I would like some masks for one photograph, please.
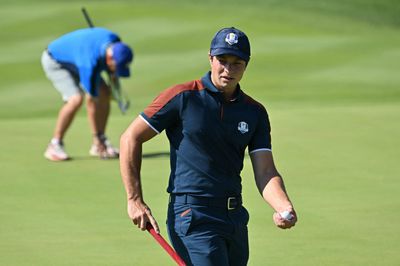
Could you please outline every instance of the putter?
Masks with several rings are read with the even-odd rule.
[[[118,80],[114,82],[115,81],[111,78],[110,74],[108,74],[109,84],[111,88],[112,95],[114,100],[117,101],[119,109],[123,113],[121,114],[125,114],[130,106],[130,102],[126,94],[122,89]],[[85,7],[82,7],[81,10],[87,23],[90,28],[91,28],[95,27]]]
[[[150,223],[147,223],[146,228],[147,230],[153,237],[161,246],[171,257],[179,266],[186,266],[185,262],[182,259],[176,252],[161,235],[161,234],[156,233],[156,232],[153,227]]]
[[[122,90],[118,79],[116,79],[116,80],[111,77],[111,74],[108,74],[109,83],[111,87],[112,97],[114,99],[118,102],[118,105],[120,110],[124,115],[128,109],[130,105],[130,102],[127,96],[123,90]]]

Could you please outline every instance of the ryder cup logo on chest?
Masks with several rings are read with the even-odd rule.
[[[238,36],[234,33],[230,33],[226,35],[225,41],[230,45],[237,44],[238,42]]]
[[[238,130],[243,134],[247,133],[249,129],[248,130],[248,125],[247,123],[242,121],[243,122],[239,122],[238,126]]]

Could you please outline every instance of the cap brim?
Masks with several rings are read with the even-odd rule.
[[[129,77],[130,75],[130,69],[127,67],[120,67],[119,69],[118,67],[116,72],[118,76],[123,77]]]
[[[213,56],[229,54],[230,55],[234,55],[242,59],[247,62],[249,61],[250,57],[246,54],[240,51],[234,49],[220,48],[215,48],[210,51],[210,55]]]

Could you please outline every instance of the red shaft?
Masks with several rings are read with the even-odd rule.
[[[147,223],[146,228],[147,230],[153,237],[161,246],[172,258],[179,266],[186,266],[185,262],[182,259],[176,252],[161,235],[156,233],[156,232],[150,223]]]

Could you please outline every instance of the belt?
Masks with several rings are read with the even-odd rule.
[[[216,197],[218,198],[209,197],[195,196],[187,194],[170,194],[170,198],[168,202],[173,203],[190,204],[203,206],[216,207],[223,208],[229,210],[233,210],[238,208],[242,206],[242,197],[240,196],[224,197]]]

